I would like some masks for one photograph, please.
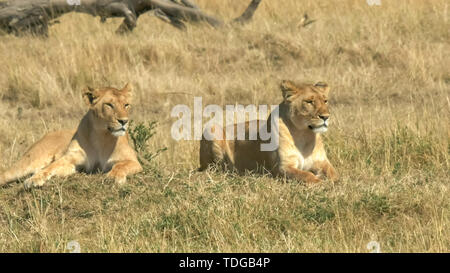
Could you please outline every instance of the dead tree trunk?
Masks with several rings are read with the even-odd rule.
[[[136,26],[138,17],[146,12],[153,11],[155,16],[169,23],[175,27],[181,29],[185,29],[185,22],[205,22],[214,27],[219,27],[225,24],[222,20],[207,14],[200,10],[199,6],[188,0],[9,0],[0,2],[0,30],[17,35],[26,32],[30,32],[37,35],[48,35],[48,26],[52,24],[58,17],[66,13],[73,12],[79,12],[101,17],[103,23],[107,18],[120,17],[125,19],[116,32],[122,33],[132,31]],[[232,21],[233,22],[245,23],[250,21],[261,0],[252,0],[250,4],[243,14]]]

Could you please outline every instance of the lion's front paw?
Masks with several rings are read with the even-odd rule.
[[[114,179],[115,183],[116,183],[120,185],[125,183],[126,181],[126,174],[123,173],[119,171],[111,170],[107,175],[108,178]]]
[[[317,176],[311,173],[304,178],[304,179],[307,185],[308,184],[316,184],[321,182],[321,179]]]
[[[32,176],[24,181],[24,185],[25,189],[30,189],[34,187],[40,187],[44,185],[45,181],[45,179],[36,176]]]
[[[126,182],[126,176],[123,176],[119,177],[115,177],[114,180],[115,178],[115,183],[117,183],[119,185],[125,184]]]

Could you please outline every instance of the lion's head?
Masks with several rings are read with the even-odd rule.
[[[284,100],[283,103],[287,106],[288,116],[293,125],[298,129],[302,130],[306,129],[311,130],[316,133],[322,133],[327,131],[330,114],[328,106],[328,98],[329,88],[326,83],[319,82],[315,84],[297,84],[291,81],[284,80],[280,85]]]
[[[125,133],[128,127],[129,116],[129,112],[132,94],[131,91],[131,85],[127,84],[122,90],[110,87],[100,88],[96,89],[89,87],[83,92],[83,97],[87,105],[89,106],[94,118],[94,127],[102,130],[108,130],[113,136],[117,137],[125,135]]]

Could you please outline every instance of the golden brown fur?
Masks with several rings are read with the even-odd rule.
[[[227,128],[223,128],[214,125],[207,134],[212,134],[212,140],[207,140],[204,136],[201,141],[200,148],[200,170],[205,170],[210,164],[220,164],[226,169],[232,169],[241,172],[248,170],[259,170],[264,169],[275,175],[285,176],[309,183],[319,182],[321,177],[326,177],[333,181],[337,180],[338,176],[334,168],[329,162],[319,133],[327,131],[329,114],[328,105],[328,98],[329,88],[325,83],[307,84],[296,84],[290,81],[284,81],[280,84],[283,95],[283,101],[279,106],[279,147],[273,151],[261,151],[261,144],[268,141],[262,141],[258,132],[257,140],[248,140],[250,123],[256,122],[263,126],[271,126],[269,117],[267,121],[257,120],[246,122],[246,140],[226,140],[225,133]],[[235,123],[234,128],[235,133],[237,126]]]
[[[67,176],[81,170],[88,172],[99,170],[106,173],[118,183],[125,183],[127,175],[135,173],[142,170],[135,153],[128,142],[127,133],[129,104],[131,99],[131,86],[127,84],[122,90],[109,87],[98,89],[88,88],[83,94],[83,98],[90,109],[82,119],[77,129],[53,132],[46,135],[32,146],[25,154],[21,160],[0,176],[0,185],[14,181],[30,174],[35,174],[25,181],[25,187],[41,186],[49,179],[54,176]]]

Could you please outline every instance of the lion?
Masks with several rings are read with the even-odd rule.
[[[45,182],[54,176],[65,177],[80,171],[89,173],[99,170],[103,172],[107,172],[107,176],[114,179],[117,184],[125,184],[127,176],[141,171],[142,169],[134,149],[129,145],[127,132],[129,117],[130,102],[132,97],[132,88],[130,84],[126,84],[121,90],[110,87],[93,89],[89,87],[83,91],[82,96],[89,109],[82,119],[76,130],[64,130],[49,133],[33,145],[29,149],[20,160],[4,173],[0,175],[0,185],[15,181],[28,175],[34,174],[24,181],[25,188],[38,187],[43,186]]]
[[[275,176],[281,176],[312,184],[319,183],[324,177],[334,182],[338,180],[338,175],[335,169],[328,160],[320,134],[328,130],[330,114],[328,104],[328,96],[330,89],[326,83],[320,82],[313,84],[301,84],[286,80],[283,80],[280,85],[283,97],[283,101],[278,105],[278,117],[273,117],[278,120],[278,145],[274,151],[262,151],[261,144],[267,142],[260,137],[259,130],[253,140],[249,140],[249,130],[251,123],[255,122],[260,126],[266,126],[268,131],[275,130],[271,124],[272,112],[267,121],[260,120],[246,121],[245,126],[245,140],[239,140],[234,136],[227,139],[225,132],[230,129],[229,125],[224,128],[216,124],[204,130],[202,139],[200,143],[200,172],[212,165],[217,165],[226,170],[237,171],[241,173],[247,171],[268,171]],[[239,124],[233,124],[231,129],[235,132]]]

